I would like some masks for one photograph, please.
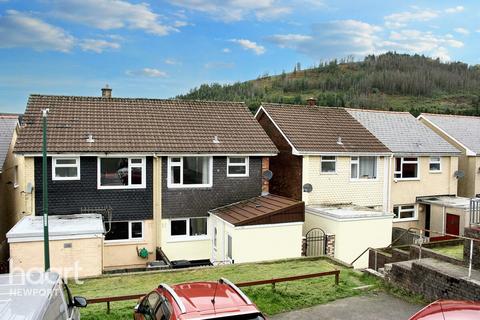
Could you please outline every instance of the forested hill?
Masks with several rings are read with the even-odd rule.
[[[263,102],[271,102],[304,104],[309,97],[317,98],[317,105],[376,109],[409,111],[416,116],[421,112],[480,115],[480,65],[470,66],[461,62],[444,63],[438,60],[418,55],[387,53],[377,56],[371,55],[359,62],[344,60],[327,62],[303,71],[298,63],[291,72],[273,76],[264,75],[254,80],[227,85],[213,84],[205,84],[193,89],[187,94],[178,96],[179,99],[212,100],[245,101],[253,111]]]

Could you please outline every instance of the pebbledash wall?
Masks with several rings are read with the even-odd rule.
[[[47,166],[49,205],[49,214],[79,214],[82,207],[94,207],[111,206],[113,210],[113,221],[138,220],[142,220],[153,219],[153,180],[152,157],[146,157],[146,188],[136,189],[97,189],[97,157],[81,157],[80,172],[81,175],[80,180],[70,180],[52,181],[52,172],[51,157],[49,157]],[[43,190],[42,179],[42,161],[41,157],[35,157],[35,211],[36,215],[41,215],[43,211],[43,205],[42,194]]]
[[[208,217],[208,211],[212,209],[260,195],[262,191],[262,157],[249,157],[249,177],[227,177],[227,157],[213,157],[213,177],[212,188],[167,188],[168,157],[163,157],[161,167],[161,221],[160,240],[161,248],[170,260],[179,260],[184,259],[191,260],[210,259],[212,246],[211,241],[211,228],[209,222],[208,229],[208,235],[200,239],[192,239],[174,240],[170,239],[170,219],[194,217]]]
[[[336,173],[321,173],[321,156],[303,156],[303,184],[309,183],[314,187],[311,193],[303,193],[303,200],[306,205],[323,204],[343,204],[350,203],[361,206],[371,206],[380,208],[384,205],[387,195],[386,188],[384,180],[386,167],[386,162],[385,157],[377,157],[377,175],[376,179],[351,179],[351,157],[338,156],[336,159]]]

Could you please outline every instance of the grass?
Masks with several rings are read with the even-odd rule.
[[[180,271],[172,271],[115,276],[107,276],[100,278],[85,280],[83,284],[69,284],[73,295],[84,296],[88,298],[143,293],[150,291],[162,283],[174,284],[183,282],[216,280],[221,277],[225,277],[234,282],[249,281],[329,271],[335,269],[341,270],[339,286],[334,285],[334,276],[302,280],[277,284],[275,290],[269,285],[243,288],[243,290],[263,312],[269,315],[307,307],[332,301],[337,299],[361,294],[366,291],[353,289],[360,286],[372,285],[372,290],[381,286],[379,280],[357,271],[334,264],[329,259],[300,259],[266,263],[234,265],[204,268]],[[111,304],[112,309],[110,314],[106,314],[106,304],[93,304],[81,311],[82,319],[131,319],[133,307],[137,301],[128,301],[126,302],[115,302]]]
[[[462,244],[458,244],[460,245],[456,245],[439,247],[429,248],[432,250],[438,253],[463,261],[463,257],[464,245]]]

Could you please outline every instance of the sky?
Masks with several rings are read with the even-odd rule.
[[[422,54],[448,61],[461,61],[471,64],[480,64],[480,1],[432,1],[310,0],[140,0],[0,0],[0,112],[23,112],[30,93],[99,96],[106,83],[113,89],[112,96],[118,97],[172,98],[204,83],[230,83],[252,79],[265,74],[275,74],[291,70],[298,61],[304,68],[336,58],[354,57],[357,61],[369,54],[379,54],[389,51]]]

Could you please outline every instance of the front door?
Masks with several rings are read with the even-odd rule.
[[[447,212],[446,221],[446,233],[449,234],[455,235],[459,235],[460,229],[460,216],[452,214],[448,214]]]

